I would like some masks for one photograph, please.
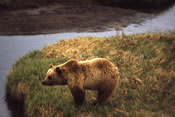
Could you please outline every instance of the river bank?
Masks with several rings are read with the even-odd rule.
[[[28,116],[43,116],[47,117],[54,116],[67,116],[71,115],[76,116],[143,116],[159,116],[170,117],[175,115],[174,110],[174,87],[173,83],[175,79],[175,68],[174,64],[175,58],[174,54],[175,50],[175,37],[174,33],[167,34],[163,33],[140,34],[131,36],[122,35],[105,38],[88,37],[76,38],[69,40],[62,40],[56,43],[47,45],[41,50],[31,52],[21,58],[14,64],[7,77],[6,93],[18,100],[24,101],[25,113]],[[112,103],[101,106],[94,106],[90,104],[95,99],[95,93],[87,92],[89,96],[85,99],[87,100],[83,106],[83,107],[77,110],[74,106],[72,97],[67,87],[66,86],[46,87],[42,86],[41,82],[43,79],[50,63],[53,63],[54,65],[63,63],[68,60],[73,58],[79,60],[85,60],[97,57],[102,57],[111,60],[119,69],[121,80],[121,85],[112,100]]]
[[[54,5],[49,6],[45,6],[38,8],[31,9],[15,10],[1,10],[0,13],[1,17],[0,20],[0,35],[21,35],[42,34],[50,34],[64,32],[95,32],[106,31],[111,30],[111,29],[116,27],[116,23],[120,25],[120,27],[125,27],[129,24],[138,24],[142,22],[146,19],[152,18],[151,14],[141,12],[136,10],[124,9],[120,8],[112,7],[97,5],[93,6],[89,5],[64,5],[56,4]]]

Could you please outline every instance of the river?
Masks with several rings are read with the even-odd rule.
[[[74,32],[70,33],[50,34],[43,35],[23,36],[0,36],[0,117],[10,117],[12,116],[11,112],[8,108],[7,104],[5,101],[5,91],[6,75],[9,70],[18,58],[23,55],[32,50],[39,49],[41,49],[49,43],[53,43],[58,41],[61,39],[67,39],[75,37],[85,36],[89,36],[106,37],[115,35],[118,33],[113,29],[110,30],[112,31],[103,32],[91,33],[87,32],[79,33]],[[126,34],[133,34],[151,32],[164,32],[175,31],[175,6],[162,13],[156,14],[152,19],[148,19],[139,24],[131,24],[126,27],[122,28],[121,26],[122,31]]]

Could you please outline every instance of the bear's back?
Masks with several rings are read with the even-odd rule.
[[[101,58],[97,58],[95,59],[94,59],[87,61],[80,62],[81,66],[82,64],[84,74],[85,74],[84,84],[84,88],[89,89],[94,89],[94,90],[98,89],[99,85],[100,85],[105,82],[107,82],[111,80],[114,80],[115,82],[115,78],[117,80],[118,71],[117,67],[114,66],[111,62],[106,59]]]

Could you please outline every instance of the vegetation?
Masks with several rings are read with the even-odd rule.
[[[112,116],[127,117],[135,116],[138,117],[171,117],[175,116],[175,99],[174,101],[175,93],[175,33],[168,34],[160,33],[158,34],[142,34],[127,36],[123,34],[122,36],[115,36],[107,38],[86,37],[76,38],[69,40],[62,40],[54,44],[50,44],[39,51],[33,51],[22,57],[14,64],[10,72],[8,73],[7,78],[6,90],[8,95],[18,100],[24,100],[24,104],[25,114],[30,117],[47,117],[58,116],[56,117],[65,116],[91,117],[101,116],[114,117]],[[58,86],[50,87],[44,86],[40,83],[44,78],[49,65],[51,62],[55,65],[63,63],[68,60],[73,58],[79,60],[85,60],[98,57],[103,57],[112,61],[119,69],[121,80],[120,86],[111,101],[101,106],[95,106],[91,104],[94,100],[97,92],[87,91],[86,103],[80,108],[75,108],[73,99],[69,91],[67,86]]]

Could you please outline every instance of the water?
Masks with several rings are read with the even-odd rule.
[[[68,33],[52,34],[44,35],[24,36],[0,36],[0,87],[0,117],[11,117],[11,113],[8,109],[6,102],[4,101],[5,97],[5,84],[6,80],[5,78],[6,74],[18,58],[23,55],[32,50],[37,49],[41,49],[46,45],[49,43],[53,43],[58,41],[61,39],[67,39],[75,37],[88,36],[106,37],[114,35],[116,35],[116,31],[114,30],[112,31],[104,32],[90,33],[84,32],[86,33]],[[126,27],[122,29],[125,34],[132,34],[150,32],[160,32],[175,31],[175,5],[174,7],[163,13],[155,16],[153,19],[150,19],[145,21],[140,24],[131,24]]]
[[[175,5],[167,11],[164,12],[158,15],[157,15],[152,19],[147,20],[143,22],[140,24],[131,24],[125,28],[123,28],[124,33],[129,34],[141,33],[152,32],[164,32],[175,31]]]

